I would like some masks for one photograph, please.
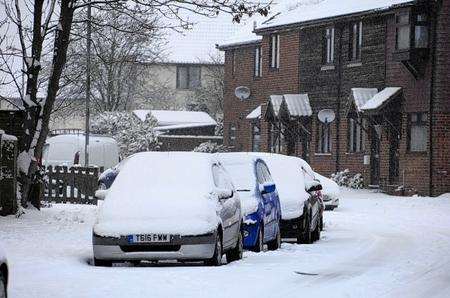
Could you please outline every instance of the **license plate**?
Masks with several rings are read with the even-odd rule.
[[[129,235],[128,238],[128,242],[131,243],[166,243],[171,241],[171,236],[167,234],[138,234],[136,235]]]

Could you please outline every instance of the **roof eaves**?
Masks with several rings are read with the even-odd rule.
[[[217,48],[218,49],[222,51],[239,48],[242,48],[252,46],[259,44],[261,44],[262,40],[263,39],[260,39],[256,40],[248,40],[248,41],[232,43],[224,45],[218,45]]]
[[[413,0],[410,2],[393,5],[387,8],[374,9],[341,15],[324,18],[317,19],[301,22],[279,25],[270,26],[261,28],[256,28],[254,31],[255,34],[262,35],[269,33],[269,32],[286,31],[305,28],[306,27],[311,27],[325,24],[334,22],[337,20],[353,18],[377,14],[382,15],[390,14],[392,10],[404,7],[414,6],[417,0]]]

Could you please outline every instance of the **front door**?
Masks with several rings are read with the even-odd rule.
[[[371,143],[370,166],[370,175],[371,173],[370,182],[371,186],[379,186],[380,174],[380,145],[381,129],[381,125],[372,125],[370,131]]]
[[[389,148],[389,184],[393,185],[399,183],[399,152],[400,134],[399,129],[401,126],[401,114],[396,114],[389,120],[393,127],[390,129],[389,138],[390,147]]]

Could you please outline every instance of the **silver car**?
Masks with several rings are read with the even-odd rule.
[[[1,248],[0,249],[0,298],[6,298],[7,296],[8,275],[9,274],[8,267],[5,254],[3,252]]]
[[[243,249],[241,229],[242,219],[240,201],[229,176],[220,163],[211,154],[182,152],[146,152],[133,155],[123,167],[106,195],[93,230],[94,264],[98,266],[111,266],[112,262],[129,261],[136,263],[142,260],[166,260],[203,261],[209,265],[221,265],[222,255],[226,254],[228,262],[241,259]]]

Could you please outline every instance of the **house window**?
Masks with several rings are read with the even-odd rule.
[[[334,27],[332,28],[327,28],[325,31],[325,48],[324,61],[326,64],[330,64],[334,62],[334,41],[335,31]]]
[[[365,136],[365,132],[363,128],[364,126],[364,122],[365,121],[360,118],[349,118],[348,121],[348,151],[351,152],[360,152],[364,150]]]
[[[429,38],[428,33],[428,19],[426,14],[417,14],[415,17],[415,35],[414,42],[415,48],[428,48],[428,42]]]
[[[229,137],[228,142],[229,140],[229,146],[231,147],[235,147],[236,143],[236,128],[235,124],[231,123],[229,125]]]
[[[409,141],[408,148],[409,146],[409,151],[414,152],[423,152],[427,150],[428,129],[427,128],[427,113],[413,113],[409,115],[409,121],[408,137]]]
[[[280,60],[280,36],[277,34],[270,36],[270,67],[273,68],[279,68]]]
[[[331,153],[331,125],[320,122],[318,124],[318,153]]]
[[[401,12],[403,13],[399,13],[396,17],[396,46],[397,50],[406,50],[410,48],[410,33],[411,29],[410,24],[410,17],[409,12]]]
[[[260,46],[259,46],[255,48],[254,65],[254,76],[257,77],[261,77],[262,75],[262,50]]]
[[[199,66],[186,66],[182,65],[184,66],[177,66],[177,89],[193,89],[197,88],[201,86],[201,67]]]
[[[253,123],[252,124],[252,151],[255,152],[259,152],[260,150],[260,144],[261,140],[260,127],[259,123],[255,122]]]
[[[361,58],[362,36],[362,22],[360,21],[351,24],[350,29],[349,42],[350,40],[349,53],[349,60],[353,60],[353,61],[362,59]]]

